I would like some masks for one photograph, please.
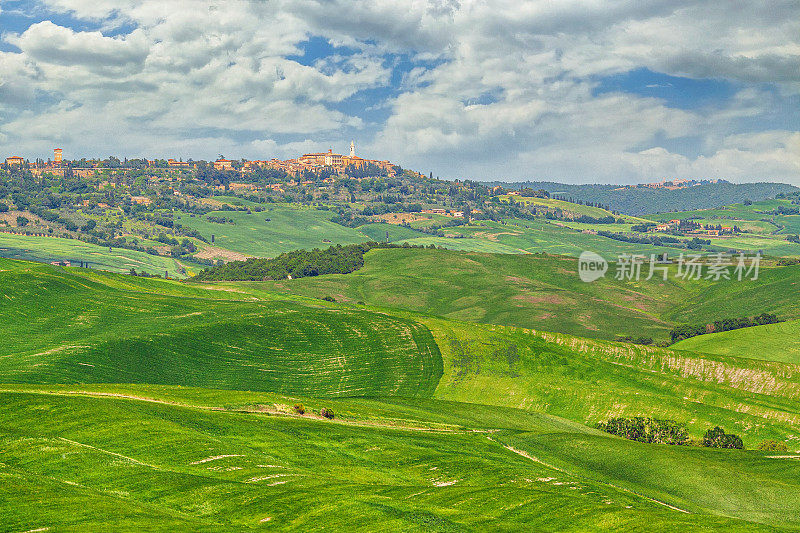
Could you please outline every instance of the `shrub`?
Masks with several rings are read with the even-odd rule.
[[[328,419],[334,419],[334,413],[332,409],[323,407],[320,411],[320,415]]]
[[[330,302],[336,302],[335,298],[331,296],[326,296],[321,299]]]
[[[302,404],[298,403],[293,406],[293,409],[295,413],[302,415],[305,413],[305,408]]]
[[[788,448],[785,443],[770,439],[761,442],[758,446],[759,450],[775,452],[787,452]]]
[[[744,448],[741,438],[733,434],[726,434],[724,430],[718,426],[707,431],[703,439],[703,446],[717,448],[742,449]]]

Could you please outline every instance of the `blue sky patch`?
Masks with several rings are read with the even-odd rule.
[[[725,80],[713,79],[696,79],[672,76],[652,71],[646,68],[640,68],[623,73],[613,75],[598,79],[598,84],[592,92],[593,96],[609,93],[620,92],[634,94],[645,97],[662,99],[667,107],[682,109],[697,109],[711,105],[718,106],[734,95],[738,89],[734,84]]]

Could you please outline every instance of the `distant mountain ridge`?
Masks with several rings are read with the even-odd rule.
[[[800,191],[800,188],[785,183],[752,183],[736,184],[721,180],[717,182],[703,182],[694,186],[675,189],[624,186],[616,184],[583,184],[579,185],[540,181],[532,181],[512,183],[497,182],[492,184],[512,189],[527,187],[546,190],[550,193],[584,202],[598,202],[618,212],[634,216],[675,211],[686,211],[719,207],[748,200],[756,201],[772,198],[781,193],[785,194]]]

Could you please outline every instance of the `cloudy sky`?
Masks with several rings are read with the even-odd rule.
[[[188,159],[294,157],[308,151],[333,149],[345,153],[352,138],[362,157],[390,159],[404,166],[448,178],[628,183],[682,177],[800,183],[800,0],[747,2],[708,0],[491,0],[264,0],[242,1],[166,0],[0,0],[0,156],[50,157],[53,147],[63,147],[67,158],[86,156],[169,157]]]

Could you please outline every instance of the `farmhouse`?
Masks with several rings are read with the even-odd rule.
[[[8,166],[13,166],[17,165],[20,166],[23,164],[24,160],[22,157],[18,156],[14,156],[6,158],[5,163]]]

